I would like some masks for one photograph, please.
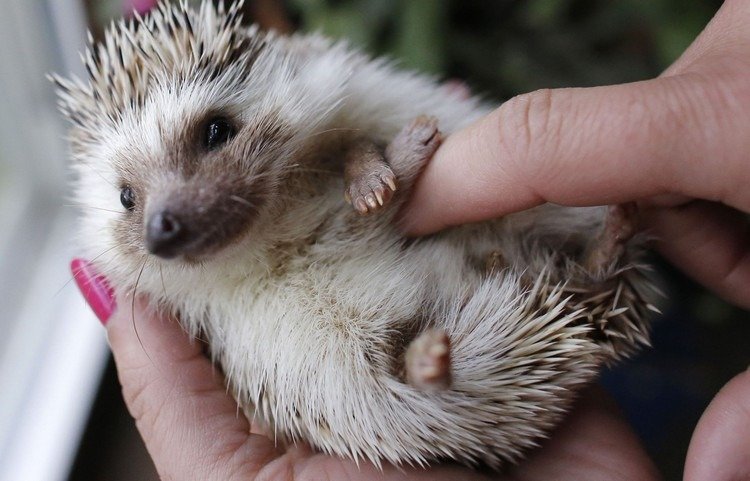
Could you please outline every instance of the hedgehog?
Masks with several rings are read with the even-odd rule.
[[[655,288],[646,263],[633,205],[570,208],[548,204],[495,220],[457,227],[423,238],[406,238],[399,226],[399,212],[420,173],[444,137],[487,114],[495,106],[441,85],[436,79],[397,68],[391,60],[374,59],[343,42],[312,34],[281,35],[241,23],[241,2],[222,7],[205,0],[198,7],[164,2],[151,14],[111,25],[100,44],[91,40],[82,58],[89,75],[85,80],[55,76],[61,110],[69,120],[77,202],[83,206],[81,243],[83,252],[110,281],[121,299],[146,293],[154,308],[176,317],[189,334],[205,340],[239,405],[280,443],[306,443],[321,452],[376,464],[425,465],[442,460],[499,468],[518,461],[560,421],[581,388],[594,380],[602,368],[646,346]]]

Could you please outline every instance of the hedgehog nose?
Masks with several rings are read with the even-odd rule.
[[[181,249],[188,239],[184,234],[185,230],[182,224],[175,215],[166,211],[153,214],[147,223],[146,234],[146,242],[148,250],[153,254],[163,258],[172,258],[178,255]]]

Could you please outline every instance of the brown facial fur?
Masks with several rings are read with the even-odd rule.
[[[197,260],[223,248],[240,238],[250,229],[261,210],[283,180],[284,169],[280,169],[278,157],[284,155],[282,148],[289,139],[289,130],[275,114],[266,114],[241,125],[238,120],[220,112],[209,112],[193,120],[187,120],[184,128],[172,138],[160,131],[165,151],[160,155],[133,151],[120,162],[121,187],[130,186],[136,193],[136,205],[134,209],[123,214],[123,221],[116,226],[115,231],[120,243],[133,253],[144,253],[146,225],[150,217],[158,212],[169,212],[179,218],[185,230],[183,234],[188,237],[178,252],[186,260]],[[208,120],[218,116],[228,118],[237,132],[225,144],[215,150],[206,149],[204,133]]]

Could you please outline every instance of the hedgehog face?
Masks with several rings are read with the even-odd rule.
[[[178,256],[199,256],[222,246],[233,239],[253,218],[262,202],[264,187],[247,181],[243,175],[231,176],[227,169],[201,168],[206,165],[223,165],[229,159],[223,158],[211,158],[213,153],[221,150],[235,135],[234,121],[223,117],[212,117],[199,126],[191,148],[198,152],[197,159],[179,159],[172,168],[188,175],[179,176],[187,179],[177,187],[172,185],[158,193],[152,191],[151,201],[144,218],[143,240],[149,252],[163,258],[170,258]],[[135,202],[132,187],[126,184],[121,193],[121,202],[126,209],[133,210]],[[219,170],[213,178],[208,176],[210,170]],[[232,202],[242,204],[233,207]]]
[[[199,262],[248,236],[277,200],[279,187],[311,135],[325,126],[339,102],[347,74],[329,60],[342,55],[314,56],[288,48],[286,40],[240,26],[239,3],[226,11],[206,0],[196,12],[181,4],[164,3],[147,19],[112,26],[101,44],[90,46],[84,57],[89,76],[88,81],[54,79],[59,89],[61,109],[72,122],[71,141],[80,177],[78,193],[82,204],[105,213],[84,218],[85,236],[103,240],[95,245],[111,247],[124,258],[140,259],[145,256]]]
[[[263,213],[272,205],[289,163],[293,161],[297,143],[280,111],[249,99],[236,99],[214,89],[211,83],[199,79],[192,82],[169,82],[153,85],[142,105],[123,113],[117,122],[101,123],[95,140],[78,144],[76,154],[79,159],[79,200],[86,205],[113,212],[105,222],[98,215],[84,220],[96,225],[100,235],[105,231],[119,251],[131,258],[140,258],[144,255],[192,263],[207,259],[226,247],[252,235]],[[73,135],[86,135],[90,132],[74,130]]]
[[[123,211],[120,222],[114,227],[118,244],[166,259],[180,257],[189,260],[204,258],[236,240],[249,230],[274,191],[279,178],[273,164],[278,152],[272,144],[283,143],[281,129],[274,129],[264,117],[245,120],[224,112],[210,112],[193,118],[170,133],[168,128],[152,127],[161,132],[155,148],[140,150],[131,145],[113,154],[118,158],[112,165]],[[140,128],[149,128],[147,120]]]

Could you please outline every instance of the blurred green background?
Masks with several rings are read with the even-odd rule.
[[[266,26],[282,30],[320,31],[331,36],[345,38],[375,55],[389,55],[403,66],[436,75],[442,79],[460,79],[486,98],[500,102],[517,94],[541,88],[604,85],[656,77],[692,42],[723,2],[718,0],[631,0],[627,1],[551,0],[248,0],[246,16]],[[668,298],[663,317],[654,328],[654,348],[604,375],[603,384],[618,400],[667,479],[681,479],[683,461],[692,430],[712,396],[735,374],[747,368],[750,358],[746,345],[750,330],[747,313],[726,304],[687,279],[665,263],[655,259],[667,287]],[[120,2],[89,0],[89,14],[95,31],[122,11]]]
[[[343,37],[376,54],[387,54],[399,59],[404,66],[444,76],[465,79],[476,89],[498,99],[543,87],[586,86],[624,82],[656,76],[673,61],[693,40],[723,2],[714,0],[637,0],[623,1],[553,0],[290,0],[287,4],[303,30],[318,31],[337,37]]]
[[[246,0],[245,16],[269,27],[284,30],[320,31],[332,37],[343,38],[375,55],[388,55],[398,60],[402,66],[448,78],[459,78],[466,81],[478,92],[495,99],[505,99],[515,94],[545,87],[584,86],[609,84],[648,78],[657,75],[676,58],[698,34],[721,4],[722,0],[632,0],[610,1],[578,0]],[[91,23],[96,31],[123,13],[123,0],[87,0]]]

